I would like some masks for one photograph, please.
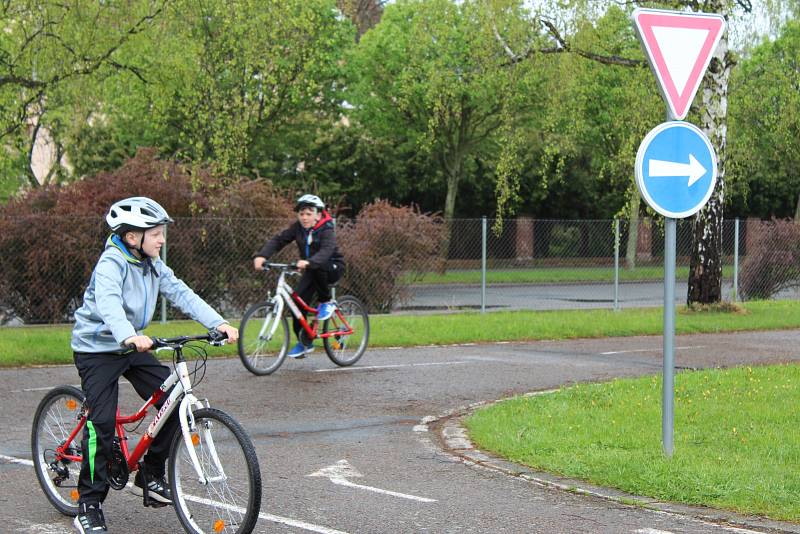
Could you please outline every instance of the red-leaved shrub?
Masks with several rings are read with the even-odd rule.
[[[800,285],[800,225],[791,220],[773,220],[763,222],[757,226],[748,226],[748,242],[753,244],[749,246],[747,255],[742,267],[740,278],[740,291],[744,299],[767,299],[773,297],[779,291]]]
[[[406,299],[408,283],[423,272],[437,269],[441,258],[441,248],[445,242],[446,228],[441,217],[421,213],[413,207],[396,207],[385,201],[380,200],[363,207],[355,220],[337,219],[337,243],[345,256],[347,271],[341,283],[340,294],[349,293],[361,299],[371,312],[389,312],[393,305]]]
[[[142,149],[119,169],[64,186],[31,190],[0,208],[0,319],[16,318],[26,323],[66,321],[81,303],[82,294],[109,232],[103,217],[113,201],[132,196],[149,196],[163,205],[177,222],[168,228],[168,263],[180,277],[212,305],[226,309],[261,285],[252,273],[251,256],[265,238],[292,217],[291,203],[267,181],[238,180],[223,186],[206,169],[188,168],[180,163],[156,159],[155,151]],[[254,218],[279,220],[270,229]]]

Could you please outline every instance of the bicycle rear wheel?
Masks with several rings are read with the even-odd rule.
[[[70,386],[60,386],[49,391],[38,405],[33,422],[31,438],[32,457],[37,478],[47,498],[60,513],[74,517],[78,512],[78,482],[81,463],[56,458],[56,448],[64,444],[77,425],[83,413],[84,397],[80,389]],[[80,455],[82,434],[79,433],[69,447],[69,454]]]
[[[275,314],[275,306],[271,303],[262,303],[252,306],[245,314],[241,323],[238,344],[239,357],[247,370],[257,375],[269,375],[280,367],[287,355],[290,338],[290,330],[285,316]]]
[[[322,333],[349,331],[348,324],[352,329],[352,333],[348,335],[343,334],[323,338],[323,344],[329,358],[336,364],[340,366],[348,366],[357,362],[366,350],[370,331],[368,314],[365,307],[357,298],[347,295],[336,301],[336,309],[330,319],[323,322]]]
[[[211,408],[204,408],[193,412],[196,429],[191,435],[193,446],[206,483],[201,483],[190,456],[181,431],[177,432],[172,444],[169,467],[169,477],[175,508],[182,526],[188,533],[250,533],[254,528],[260,511],[262,484],[259,465],[253,445],[246,433],[239,423],[225,412]]]

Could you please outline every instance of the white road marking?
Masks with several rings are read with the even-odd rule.
[[[339,461],[335,464],[321,469],[306,476],[328,478],[333,484],[355,488],[406,499],[429,503],[438,501],[433,499],[391,491],[364,485],[356,484],[349,481],[346,477],[362,477],[363,475],[359,472],[345,459]]]
[[[434,499],[433,499],[407,494],[382,489],[364,485],[355,484],[344,478],[338,477],[329,477],[330,481],[335,484],[348,487],[356,488],[383,494],[427,503],[438,502]]]
[[[670,531],[666,531],[649,528],[645,528],[641,529],[638,529],[633,532],[636,534],[675,534]]]
[[[610,355],[630,353],[649,352],[655,352],[659,351],[663,349],[663,347],[654,347],[656,348],[643,349],[639,349],[616,351],[611,351],[599,353],[601,355]],[[675,347],[674,350],[687,350],[694,349],[705,348],[705,346],[687,346],[685,347]]]
[[[259,518],[269,521],[283,524],[322,534],[347,534],[346,532],[302,521],[260,512]],[[199,497],[192,495],[184,495],[185,499],[207,505],[226,508],[241,513],[245,513],[245,509]],[[26,465],[33,466],[33,461],[0,454],[0,460],[4,460],[8,462]],[[133,485],[129,482],[126,487],[130,487]]]
[[[272,522],[279,523],[309,531],[316,532],[323,534],[347,534],[346,532],[302,521],[266,513],[260,511],[257,517]],[[185,495],[184,499],[211,506],[225,508],[242,514],[246,513],[246,509],[227,504],[221,503],[208,499],[192,495]]]
[[[0,460],[6,461],[10,463],[23,464],[21,465],[34,466],[33,461],[30,460],[13,457],[0,454]]]
[[[467,361],[457,361],[453,362],[431,362],[425,363],[403,364],[397,364],[373,366],[346,367],[329,369],[317,369],[313,372],[334,372],[355,371],[377,369],[397,368],[421,366],[453,365],[472,363]]]

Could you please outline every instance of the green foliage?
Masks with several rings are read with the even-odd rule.
[[[497,160],[504,142],[514,151],[520,147],[511,135],[516,127],[525,127],[532,118],[536,103],[534,87],[537,82],[535,59],[515,62],[504,49],[500,39],[513,50],[527,51],[535,47],[539,37],[520,3],[467,1],[456,3],[445,0],[408,0],[388,5],[380,24],[364,35],[348,62],[352,80],[348,89],[348,99],[355,107],[353,114],[374,136],[391,139],[404,152],[423,151],[435,162],[446,184],[445,217],[452,217],[458,188],[471,162],[479,155],[488,160]],[[513,153],[507,149],[501,156],[498,175],[508,186],[500,186],[510,201],[515,192]]]
[[[794,19],[785,26],[776,40],[763,42],[732,76],[730,115],[730,171],[738,181],[737,192],[745,198],[737,198],[740,208],[760,217],[786,217],[795,216],[800,195],[800,76],[800,21]]]
[[[137,65],[127,63],[127,55],[141,35],[149,32],[162,13],[163,1],[137,0],[121,3],[88,0],[46,1],[13,0],[0,4],[0,18],[3,22],[3,30],[0,34],[0,139],[12,145],[27,158],[19,160],[18,171],[26,177],[31,186],[38,184],[26,161],[35,140],[36,123],[54,135],[56,152],[64,153],[63,135],[73,124],[85,120],[66,110],[73,101],[85,100],[89,95],[80,93],[77,88],[95,84],[120,72],[138,73]],[[55,182],[65,174],[57,164],[52,174],[44,179]]]
[[[140,146],[154,146],[166,157],[178,156],[211,168],[217,176],[276,176],[287,171],[292,172],[321,128],[330,127],[338,119],[341,60],[346,48],[354,43],[352,24],[338,16],[334,0],[317,0],[204,2],[197,0],[181,0],[167,3],[137,31],[124,35],[124,45],[114,49],[112,57],[89,76],[73,77],[47,90],[46,99],[38,99],[43,123],[74,162],[77,177],[115,169]],[[86,16],[67,25],[70,19],[52,20],[52,25],[63,33],[83,26],[93,29],[84,36],[94,38],[93,49],[102,49],[116,35],[111,17],[121,24],[142,10],[131,5],[133,11],[121,19],[115,8],[112,15],[96,7],[88,10]],[[104,15],[92,20],[92,13]]]

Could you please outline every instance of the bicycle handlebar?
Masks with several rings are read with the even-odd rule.
[[[262,268],[264,271],[268,271],[271,269],[276,269],[285,271],[290,272],[295,272],[299,270],[295,262],[287,264],[283,263],[273,263],[265,262]]]
[[[151,349],[166,348],[177,348],[182,347],[187,343],[193,341],[204,341],[213,346],[220,346],[224,345],[227,338],[227,334],[216,330],[211,330],[207,333],[202,335],[188,336],[180,336],[169,338],[150,337],[153,344]],[[131,343],[125,346],[125,348],[136,350],[136,345]]]

